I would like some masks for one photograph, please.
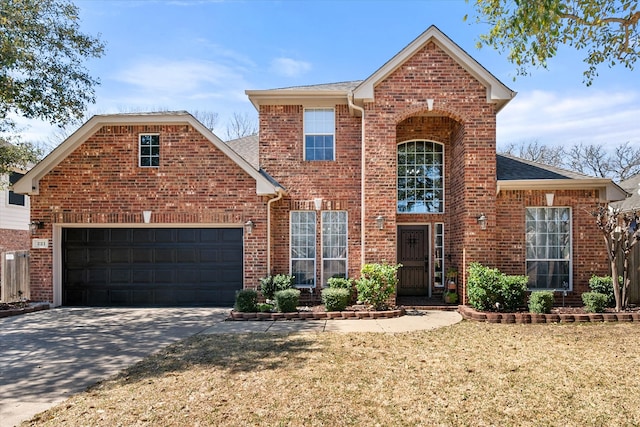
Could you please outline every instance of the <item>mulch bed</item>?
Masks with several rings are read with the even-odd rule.
[[[229,316],[226,320],[232,321],[239,320],[263,320],[267,321],[286,320],[322,320],[331,319],[335,320],[348,319],[352,320],[365,319],[375,319],[399,317],[406,314],[405,309],[401,307],[382,311],[373,311],[364,306],[356,305],[347,307],[344,311],[328,312],[325,310],[324,305],[318,305],[314,306],[301,308],[296,312],[287,313],[269,312],[247,313],[231,311]]]
[[[538,314],[526,312],[504,313],[478,311],[469,306],[460,306],[458,310],[464,319],[468,320],[492,323],[518,323],[522,324],[531,323],[568,323],[591,322],[640,322],[640,312],[636,309],[629,311],[616,313],[611,310],[601,313],[588,313],[581,307],[568,307],[554,308],[550,314]]]
[[[8,317],[23,314],[44,310],[48,309],[50,308],[49,304],[45,303],[21,302],[16,302],[14,303],[0,303],[0,318]]]

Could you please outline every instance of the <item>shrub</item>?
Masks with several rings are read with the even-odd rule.
[[[356,281],[356,285],[358,293],[358,299],[364,303],[371,305],[377,310],[386,308],[386,302],[391,295],[395,292],[398,280],[397,277],[397,271],[401,264],[394,265],[384,264],[365,264],[361,270],[361,278]]]
[[[615,299],[613,287],[613,281],[611,276],[597,276],[593,275],[589,280],[589,287],[592,292],[603,294],[607,296],[607,306],[611,307],[615,306]],[[622,283],[622,277],[619,278],[619,283]]]
[[[258,311],[263,313],[267,313],[272,311],[274,307],[272,304],[264,303],[259,303],[257,306]]]
[[[469,268],[468,289],[469,304],[478,310],[487,311],[514,311],[525,305],[528,279],[528,276],[513,276],[505,275],[495,268],[485,267],[478,263],[472,263]]]
[[[542,314],[550,313],[553,306],[554,300],[554,295],[553,291],[536,291],[532,292],[529,298],[529,311],[533,313],[537,313]]]
[[[289,288],[289,289],[280,290],[275,292],[274,296],[276,303],[277,310],[284,313],[287,312],[293,312],[297,311],[297,307],[299,302],[300,291],[296,289]]]
[[[257,312],[257,308],[258,296],[257,291],[250,289],[239,290],[236,294],[236,298],[234,306],[234,310],[240,312]]]
[[[325,306],[326,311],[341,311],[345,309],[349,302],[350,296],[350,291],[346,289],[340,288],[326,288],[321,291],[322,302]]]
[[[355,296],[354,280],[340,277],[333,277],[328,279],[327,283],[329,288],[334,289],[346,289],[349,293],[349,300],[352,300]]]
[[[445,302],[451,304],[456,304],[458,301],[458,294],[455,292],[446,292],[445,297]]]
[[[585,311],[592,313],[600,313],[604,312],[608,302],[608,297],[607,295],[595,292],[587,292],[582,294],[582,300],[585,306]]]
[[[279,275],[272,276],[270,275],[260,279],[261,292],[266,299],[273,300],[276,292],[279,291],[293,288],[294,280],[294,276],[283,274],[277,274]]]

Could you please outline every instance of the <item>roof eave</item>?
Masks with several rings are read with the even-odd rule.
[[[568,179],[534,179],[512,180],[497,180],[497,195],[502,190],[564,190],[593,189],[599,191],[599,198],[601,202],[609,202],[622,200],[627,197],[627,193],[610,179],[606,178]]]
[[[257,110],[263,105],[300,105],[311,104],[321,106],[327,105],[330,106],[338,104],[346,104],[349,91],[305,90],[246,90],[245,93],[249,98],[251,102]]]

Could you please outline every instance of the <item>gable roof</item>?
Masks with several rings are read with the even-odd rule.
[[[616,201],[624,199],[628,194],[623,189],[608,178],[598,178],[536,162],[530,161],[506,154],[496,154],[497,193],[502,190],[543,190],[580,189],[594,189],[599,191],[599,197],[602,202]]]
[[[619,184],[629,195],[626,199],[612,204],[614,207],[618,208],[623,211],[629,211],[640,210],[640,174],[637,174],[626,180],[620,182]]]
[[[501,110],[516,94],[494,76],[435,26],[431,26],[417,38],[408,45],[365,80],[361,80],[333,83],[263,90],[246,90],[245,92],[255,107],[259,109],[260,105],[301,105],[311,100],[317,106],[332,106],[338,103],[348,103],[348,97],[353,93],[354,102],[361,104],[365,102],[370,102],[374,100],[374,89],[377,84],[382,81],[428,43],[433,42],[482,84],[487,88],[487,102],[497,103],[497,111]]]
[[[372,102],[374,98],[374,89],[377,84],[385,79],[411,57],[428,43],[433,42],[464,69],[486,87],[487,93],[487,102],[497,103],[497,111],[501,110],[516,94],[499,80],[458,45],[436,27],[432,25],[424,32],[386,63],[358,86],[354,91],[354,99],[364,102]]]
[[[91,118],[26,174],[13,186],[14,192],[31,195],[39,193],[39,180],[59,164],[76,149],[103,126],[114,125],[181,124],[188,124],[201,134],[256,181],[256,195],[269,195],[276,194],[282,188],[255,168],[242,156],[232,149],[193,116],[184,110],[175,112],[137,113],[102,115],[96,115]]]

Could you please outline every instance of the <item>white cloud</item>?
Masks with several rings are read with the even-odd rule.
[[[640,92],[590,92],[582,94],[565,94],[547,91],[534,91],[527,94],[519,94],[498,116],[497,132],[498,146],[524,141],[537,140],[541,143],[555,145],[570,145],[576,143],[616,145],[629,141],[636,144],[640,144],[640,103]]]
[[[297,77],[305,73],[311,69],[311,64],[307,62],[284,57],[276,58],[271,62],[271,71],[279,75],[282,75],[286,77]]]

